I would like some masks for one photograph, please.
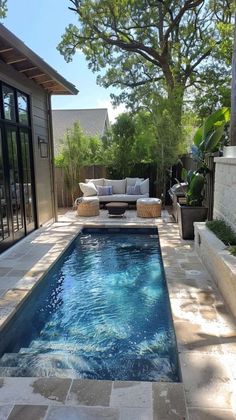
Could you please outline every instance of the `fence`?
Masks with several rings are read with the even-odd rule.
[[[55,168],[56,189],[57,193],[57,197],[58,207],[72,207],[73,203],[70,195],[67,188],[64,175],[64,170],[60,168]],[[81,168],[80,174],[80,178],[77,182],[84,182],[87,177],[89,179],[94,178],[101,178],[106,177],[106,172],[107,172],[105,167],[100,165],[95,165],[91,166],[86,166]],[[82,195],[78,184],[78,197]]]

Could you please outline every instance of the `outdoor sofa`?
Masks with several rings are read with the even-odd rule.
[[[130,177],[120,180],[112,180],[104,178],[96,179],[86,179],[84,183],[79,183],[81,191],[83,192],[83,200],[86,201],[86,200],[90,201],[92,197],[97,197],[100,203],[116,202],[120,202],[135,203],[140,198],[149,197],[149,179],[137,178],[128,178]]]

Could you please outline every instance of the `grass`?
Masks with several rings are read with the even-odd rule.
[[[234,255],[236,255],[236,235],[232,228],[223,220],[217,219],[215,220],[206,222],[206,226],[226,245],[231,247],[234,248],[233,252],[230,252]]]

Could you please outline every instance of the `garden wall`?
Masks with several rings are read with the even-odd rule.
[[[213,217],[216,218],[223,219],[230,224],[232,228],[236,231],[236,157],[218,157],[214,159],[216,165],[215,170],[215,177],[214,200],[214,210]]]

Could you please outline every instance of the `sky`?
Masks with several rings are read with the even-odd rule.
[[[76,15],[71,11],[67,9],[70,4],[69,0],[8,0],[8,9],[7,18],[1,22],[30,48],[69,81],[75,85],[79,91],[78,96],[54,96],[52,100],[52,105],[53,109],[69,109],[92,108],[108,108],[109,117],[112,122],[119,113],[124,111],[124,105],[115,109],[111,106],[110,97],[111,90],[100,87],[96,83],[96,75],[92,71],[88,69],[86,60],[81,52],[76,53],[72,62],[67,64],[56,48],[64,32],[66,26],[70,23],[77,23]]]

